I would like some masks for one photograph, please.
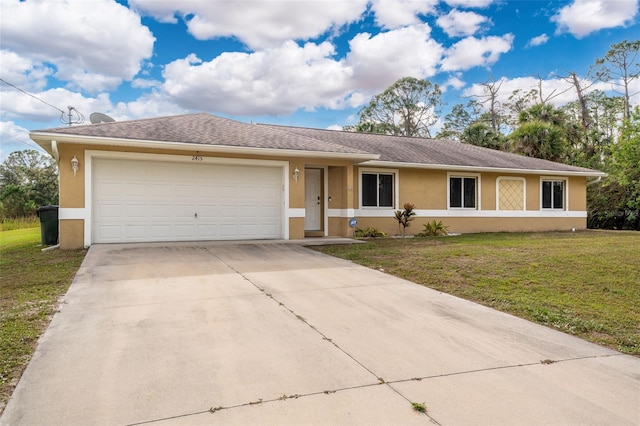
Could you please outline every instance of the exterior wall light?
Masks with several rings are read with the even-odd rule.
[[[79,161],[75,155],[74,155],[72,159],[71,160],[71,167],[75,177],[79,168]]]
[[[298,180],[299,174],[300,172],[298,168],[296,166],[293,172],[293,178],[296,183]]]

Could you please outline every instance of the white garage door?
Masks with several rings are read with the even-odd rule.
[[[95,159],[93,163],[93,208],[92,243],[130,242],[256,239],[282,239],[282,168],[272,167],[159,162],[104,159]]]

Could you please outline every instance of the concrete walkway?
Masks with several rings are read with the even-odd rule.
[[[208,425],[232,424],[501,425],[640,425],[640,360],[528,322],[379,272],[311,251],[296,244],[201,244],[93,245],[0,420],[1,425]],[[413,410],[411,402],[425,404],[426,414]]]

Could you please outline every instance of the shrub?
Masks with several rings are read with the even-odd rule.
[[[395,211],[395,218],[398,222],[398,227],[400,232],[400,226],[402,226],[402,234],[404,237],[407,228],[410,224],[416,214],[414,210],[416,205],[409,203],[404,203],[403,210],[399,210]]]
[[[437,236],[444,235],[448,235],[449,226],[443,224],[442,221],[436,221],[435,219],[431,222],[425,223],[423,231],[422,231],[416,235],[419,237]]]
[[[388,235],[381,231],[380,232],[377,228],[369,227],[364,229],[356,228],[355,232],[355,236],[361,238],[372,238],[385,237]]]

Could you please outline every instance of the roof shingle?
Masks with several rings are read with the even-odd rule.
[[[372,152],[380,155],[379,161],[445,166],[454,166],[488,168],[588,173],[594,170],[564,164],[476,146],[447,140],[404,137],[365,133],[267,125],[260,125],[272,128],[280,128],[291,133],[368,152]]]
[[[244,123],[204,113],[191,114],[126,121],[56,128],[36,131],[36,132],[85,136],[128,140],[170,142],[237,147],[250,147],[255,148],[296,150],[351,154],[367,154],[360,150],[295,134],[253,124]]]
[[[402,137],[374,134],[261,124],[248,124],[204,113],[185,115],[57,128],[37,131],[32,133],[62,134],[135,141],[149,141],[264,149],[276,149],[335,154],[350,154],[356,156],[370,155],[370,160],[378,156],[380,162],[418,164],[427,166],[446,166],[466,168],[487,168],[542,171],[576,173],[598,175],[597,171],[446,140]]]

